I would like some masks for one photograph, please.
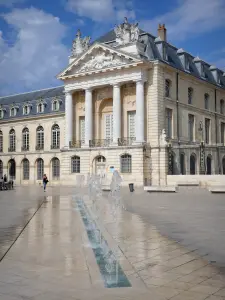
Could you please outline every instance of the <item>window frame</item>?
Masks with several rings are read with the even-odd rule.
[[[60,147],[60,128],[58,124],[54,124],[52,127],[51,132],[51,145],[52,149],[59,149]]]
[[[193,97],[194,91],[192,87],[188,87],[188,103],[189,105],[193,105]]]
[[[164,82],[165,86],[164,89],[165,87],[165,97],[167,98],[171,98],[171,89],[172,83],[170,79],[165,79],[165,84]]]
[[[132,172],[132,155],[128,154],[124,154],[120,156],[120,170],[122,174],[131,174]]]
[[[3,152],[3,134],[1,130],[0,131],[0,153]]]
[[[22,162],[23,174],[23,180],[29,180],[30,178],[30,163],[28,159],[26,158],[24,158]],[[27,163],[27,165],[24,164]]]
[[[204,95],[204,109],[209,110],[209,95],[210,94],[206,93]]]
[[[9,148],[10,152],[15,152],[16,150],[16,134],[15,129],[11,129],[9,132]]]
[[[60,162],[59,158],[55,157],[54,157],[51,162],[52,172],[52,178],[53,180],[57,180],[60,179]]]
[[[38,126],[36,130],[36,147],[37,151],[39,149],[43,150],[41,149],[44,149],[44,128],[42,126]]]
[[[71,172],[72,174],[77,173],[77,174],[80,173],[80,165],[81,167],[80,161],[80,157],[76,155],[74,156],[72,156],[71,159]]]
[[[42,180],[44,173],[44,160],[42,158],[38,158],[36,162],[36,168],[37,180]]]

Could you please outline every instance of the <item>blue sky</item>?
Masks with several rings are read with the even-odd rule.
[[[126,15],[131,22],[139,22],[139,27],[152,34],[156,35],[158,22],[165,23],[168,30],[168,41],[179,48],[181,47],[195,56],[199,56],[204,60],[225,70],[225,0],[164,0],[158,1],[144,0],[0,0],[0,95],[6,95],[55,86],[63,84],[54,77],[68,64],[68,58],[77,29],[81,29],[83,35],[90,35],[92,40],[112,29],[114,25],[122,22]]]

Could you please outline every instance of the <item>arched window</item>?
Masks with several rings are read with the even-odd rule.
[[[58,100],[54,100],[52,103],[52,111],[58,111],[59,109],[59,101]]]
[[[37,162],[37,180],[42,180],[44,173],[44,162],[42,158],[38,158],[36,164]]]
[[[1,130],[0,133],[0,152],[3,152],[3,134]]]
[[[171,92],[171,81],[168,79],[166,79],[165,82],[165,97],[168,97],[168,99],[171,95],[170,96]]]
[[[22,132],[22,151],[28,151],[29,149],[29,132],[28,128],[24,128]]]
[[[127,154],[123,154],[125,155],[122,155],[120,159],[120,163],[121,173],[131,173],[132,171],[132,159],[131,155]]]
[[[71,173],[80,173],[80,157],[76,156],[73,156],[71,159]]]
[[[103,156],[98,156],[97,159],[98,164],[99,163],[103,163],[106,162],[106,158]]]
[[[13,129],[11,129],[9,133],[9,152],[11,152],[16,151],[16,137],[15,130]]]
[[[220,101],[220,114],[224,114],[224,101],[222,98]]]
[[[28,115],[30,112],[30,106],[29,105],[25,105],[23,108],[23,113],[24,115]]]
[[[37,113],[43,113],[44,111],[44,103],[41,103],[37,104]]]
[[[60,163],[59,159],[55,157],[55,158],[52,159],[52,178],[55,179],[59,179],[60,177]]]
[[[36,150],[43,150],[44,148],[44,130],[42,126],[40,126],[37,128],[36,135]]]
[[[1,159],[0,162],[0,180],[3,176],[3,163]]]
[[[52,143],[51,147],[52,149],[56,149],[60,148],[60,129],[58,125],[56,124],[52,126]]]
[[[24,158],[22,162],[23,174],[23,180],[29,180],[30,169],[29,160],[25,158],[25,160]]]
[[[15,180],[16,176],[16,163],[14,159],[10,159],[8,163],[8,167],[9,179],[11,180]]]
[[[188,104],[193,104],[193,89],[194,88],[190,87],[188,89]]]
[[[191,175],[195,175],[196,173],[196,159],[195,154],[191,154],[190,159],[190,173]]]
[[[180,155],[180,172],[183,176],[184,175],[186,174],[185,163],[185,155],[186,154],[182,153]]]
[[[209,109],[209,94],[206,93],[204,96],[204,107],[205,109]]]

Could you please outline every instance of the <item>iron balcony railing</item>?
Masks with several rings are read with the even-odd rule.
[[[94,147],[108,147],[112,144],[113,140],[111,139],[92,139],[94,140],[90,140],[89,143],[89,147],[93,148]]]
[[[119,138],[118,141],[118,146],[129,146],[133,145],[133,144],[136,140],[136,138],[134,137],[128,137],[124,138]]]
[[[36,145],[35,149],[38,150],[43,150],[44,149],[44,145]]]
[[[51,149],[59,149],[60,147],[61,146],[57,144],[55,145],[51,145]]]
[[[69,143],[69,147],[72,148],[81,148],[81,147],[84,143],[85,142],[80,140],[76,140],[74,141],[70,141]]]
[[[29,146],[22,146],[21,149],[21,151],[29,151]]]
[[[16,147],[9,147],[8,150],[8,152],[15,152],[16,151]]]

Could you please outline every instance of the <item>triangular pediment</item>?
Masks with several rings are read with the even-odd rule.
[[[77,75],[82,74],[96,72],[101,72],[105,70],[115,68],[132,65],[138,63],[142,62],[140,58],[136,57],[133,55],[127,54],[123,52],[101,44],[95,44],[89,48],[83,55],[76,59],[63,71],[58,75],[58,79],[64,79],[68,77],[79,76]]]

